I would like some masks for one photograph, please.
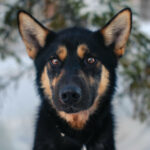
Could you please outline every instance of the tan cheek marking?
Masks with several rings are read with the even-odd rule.
[[[86,110],[75,113],[69,114],[62,111],[58,112],[59,116],[68,122],[68,123],[71,127],[76,129],[79,130],[83,129],[89,119],[90,115],[92,115],[97,109],[99,101],[94,101],[93,105],[88,109]],[[87,79],[84,74],[83,72],[80,72],[81,77],[86,81],[87,81]],[[91,84],[94,84],[95,82],[93,78],[91,76],[89,79]]]
[[[89,81],[88,77],[84,74],[84,72],[80,70],[79,72],[79,76],[86,82],[84,83],[88,83]]]
[[[98,69],[101,67],[101,64],[98,60],[98,64],[97,62],[96,66]]]
[[[51,68],[51,67],[50,63],[47,63],[47,69],[50,70]]]
[[[67,56],[67,50],[65,46],[59,46],[59,47],[56,53],[57,53],[58,56],[61,61],[64,61]]]
[[[79,130],[83,129],[84,128],[86,124],[89,119],[90,116],[98,109],[99,101],[100,96],[101,96],[106,92],[109,82],[109,73],[107,69],[103,66],[102,65],[102,70],[101,79],[99,85],[98,92],[98,96],[95,100],[93,104],[89,109],[75,113],[69,114],[62,111],[58,112],[59,116],[68,122],[68,123],[71,127],[76,129]],[[95,83],[94,78],[93,80],[91,76],[90,81],[90,83],[94,84]],[[81,71],[81,76],[85,78],[82,72]]]
[[[66,71],[62,70],[58,77],[55,77],[52,82],[52,87],[55,87],[56,85],[62,77],[64,74],[65,72]]]
[[[91,76],[89,77],[90,85],[94,85],[95,83],[95,81],[93,77]]]
[[[45,66],[44,70],[41,77],[41,81],[42,87],[44,90],[44,94],[47,95],[50,100],[52,99],[52,92],[50,88],[50,82],[49,78],[47,74],[47,67]]]
[[[86,54],[89,50],[88,47],[84,44],[82,44],[78,46],[77,50],[77,54],[82,60],[84,58],[85,52]]]
[[[97,92],[99,97],[103,95],[106,91],[109,84],[109,71],[103,66],[102,65],[102,70],[101,77],[98,90]]]
[[[89,77],[90,85],[94,85],[96,83],[95,79],[91,76]],[[96,65],[97,68],[100,69],[101,65],[102,64],[98,61]]]
[[[55,87],[57,80],[57,78],[55,77],[52,82],[52,87]]]
[[[62,71],[58,77],[53,79],[52,83],[49,79],[47,72],[47,70],[50,66],[51,65],[46,65],[48,66],[45,66],[44,70],[41,76],[41,80],[42,88],[44,89],[44,93],[47,97],[48,96],[49,99],[54,109],[55,107],[55,106],[52,99],[52,91],[50,87],[51,87],[51,85],[55,88],[56,85],[60,79],[63,75],[64,74],[64,70],[62,70]]]

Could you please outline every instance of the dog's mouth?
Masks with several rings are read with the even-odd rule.
[[[76,113],[82,110],[80,110],[80,109],[73,106],[68,106],[64,108],[63,111],[67,113]]]
[[[70,104],[70,105],[62,103],[61,101],[59,104],[59,106],[56,106],[57,111],[62,111],[68,113],[76,113],[80,111],[84,110],[81,106],[80,108],[80,103],[79,106],[77,105]]]

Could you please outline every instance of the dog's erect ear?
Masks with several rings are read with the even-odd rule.
[[[106,24],[101,30],[102,36],[103,34],[105,44],[106,46],[110,46],[110,45],[114,44],[114,51],[118,58],[124,54],[126,42],[127,42],[131,29],[132,23],[132,13],[130,9],[128,8],[126,8],[121,11],[115,16],[113,17],[111,21]]]
[[[23,11],[19,11],[18,16],[18,24],[20,33],[23,40],[25,44],[27,52],[30,58],[31,56],[32,60],[33,58],[34,60],[37,55],[37,54],[41,47],[42,48],[45,44],[45,43],[47,36],[50,31],[46,28],[43,26],[36,20],[30,15],[27,12]]]

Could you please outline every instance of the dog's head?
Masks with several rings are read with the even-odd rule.
[[[97,108],[98,104],[100,100],[106,93],[113,79],[112,77],[115,71],[117,64],[118,59],[124,54],[125,49],[125,45],[129,36],[131,28],[131,13],[130,9],[125,9],[120,12],[107,24],[100,30],[93,32],[86,29],[74,27],[75,28],[69,28],[56,33],[48,29],[43,26],[29,14],[23,11],[19,12],[18,17],[19,30],[26,47],[28,55],[34,60],[37,71],[38,80],[38,84],[42,90],[43,94],[60,116],[64,118],[69,122],[76,120],[80,120],[76,122],[76,126],[82,127],[88,119],[89,115],[93,113]],[[84,119],[84,123],[80,123],[83,121]]]

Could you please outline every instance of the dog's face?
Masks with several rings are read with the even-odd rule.
[[[100,57],[98,57],[99,53],[97,53],[98,49],[102,49],[102,46],[98,46],[94,39],[92,32],[86,30],[75,28],[69,29],[58,34],[58,39],[56,34],[55,40],[49,46],[48,44],[46,56],[44,56],[47,60],[47,61],[44,67],[45,69],[42,74],[41,77],[42,86],[49,89],[49,92],[44,91],[49,97],[53,106],[59,111],[63,111],[69,113],[75,113],[84,110],[89,109],[93,104],[98,97],[102,96],[108,84],[109,73],[102,63]],[[45,86],[45,77],[47,76],[47,82],[49,82],[49,87]],[[77,35],[72,35],[72,32],[77,33]],[[64,36],[67,34],[68,37]],[[50,51],[53,50],[53,52]]]
[[[98,31],[94,32],[81,28],[71,28],[61,31],[57,33],[50,31],[44,27],[31,16],[25,12],[21,11],[18,16],[19,25],[19,29],[27,50],[28,55],[34,60],[37,71],[40,89],[42,87],[43,93],[46,98],[61,117],[66,119],[69,123],[75,120],[78,120],[75,126],[81,128],[85,123],[90,115],[98,108],[98,104],[100,100],[106,93],[111,83],[111,77],[115,70],[117,63],[119,57],[123,55],[126,42],[129,36],[131,28],[131,12],[129,9],[125,9],[117,14],[105,27]]]

